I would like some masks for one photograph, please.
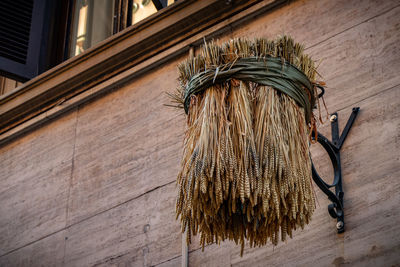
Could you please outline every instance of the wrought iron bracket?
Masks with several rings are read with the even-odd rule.
[[[326,137],[319,133],[317,135],[317,140],[327,152],[333,165],[334,175],[333,183],[331,184],[326,183],[318,174],[313,164],[312,165],[312,176],[314,181],[317,185],[328,197],[332,203],[328,205],[328,211],[331,217],[337,219],[337,223],[336,226],[338,233],[343,233],[345,224],[344,223],[343,198],[344,196],[342,178],[340,156],[340,150],[355,120],[360,109],[359,107],[354,107],[352,112],[341,135],[339,136],[338,114],[336,113],[332,114],[330,119],[331,123],[332,141],[329,141]],[[329,189],[333,187],[335,188],[334,193]]]

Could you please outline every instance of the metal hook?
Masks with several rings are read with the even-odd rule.
[[[325,90],[323,86],[317,84],[316,87],[320,89],[321,91],[322,92],[318,94],[318,98],[320,98],[325,94]]]
[[[317,140],[327,152],[333,165],[334,173],[334,179],[332,184],[326,183],[318,174],[313,164],[312,165],[312,176],[314,181],[317,185],[328,197],[332,204],[328,204],[328,211],[331,217],[337,219],[336,227],[339,234],[344,232],[344,221],[343,200],[344,194],[342,184],[342,176],[340,158],[340,150],[349,132],[360,109],[359,107],[354,107],[352,112],[341,135],[339,137],[338,114],[336,113],[332,114],[331,126],[332,136],[332,142],[327,139],[327,138],[318,132]],[[329,189],[335,186],[335,193]]]

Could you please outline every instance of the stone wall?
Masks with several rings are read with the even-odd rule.
[[[176,87],[177,72],[176,65],[183,58],[176,58],[161,67],[134,80],[128,84],[90,102],[5,145],[0,148],[0,266],[181,266],[181,236],[179,224],[175,219],[175,179],[180,163],[185,118],[182,113],[163,105],[169,101],[164,93]],[[224,40],[235,37],[274,37],[278,34],[289,34],[306,45],[306,51],[321,62],[319,71],[327,85],[325,99],[330,112],[338,111],[341,130],[354,106],[359,106],[361,111],[342,149],[342,166],[344,183],[346,232],[338,235],[335,228],[335,221],[329,217],[326,207],[329,202],[316,186],[318,205],[312,221],[305,229],[295,232],[294,237],[276,247],[246,248],[244,256],[240,257],[240,247],[231,242],[208,246],[202,252],[196,239],[189,248],[189,266],[399,266],[400,262],[400,161],[400,3],[395,0],[334,0],[302,0],[280,6],[241,25],[232,25],[231,30],[220,38]],[[313,145],[312,152],[317,169],[323,177],[332,177],[330,164],[327,156],[318,145]],[[328,122],[319,128],[324,135],[330,137],[330,127]]]

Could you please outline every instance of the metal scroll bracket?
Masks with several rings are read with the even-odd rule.
[[[326,183],[318,174],[313,164],[312,165],[312,176],[314,181],[317,185],[328,197],[332,203],[328,205],[328,211],[331,217],[337,219],[337,223],[336,226],[338,233],[344,233],[344,222],[343,199],[344,195],[342,183],[342,178],[340,156],[340,150],[349,132],[360,109],[359,107],[354,107],[352,112],[342,133],[339,137],[338,113],[332,114],[330,119],[331,123],[332,138],[332,142],[327,139],[327,138],[318,132],[317,140],[324,148],[327,152],[333,165],[334,173],[334,179],[332,184]],[[330,190],[333,186],[335,189],[335,193]]]

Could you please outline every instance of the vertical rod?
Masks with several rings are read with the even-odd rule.
[[[339,145],[340,139],[339,131],[338,114],[334,112],[334,118],[331,124],[332,141],[334,145],[334,146],[338,147],[340,144]],[[340,176],[337,183],[335,187],[335,192],[341,203],[343,206],[343,192],[342,185],[341,172],[340,153],[341,152],[337,151],[336,155],[339,171],[339,176]]]
[[[338,119],[338,115],[336,112],[332,114],[331,119],[331,128],[332,140],[333,144],[337,146],[338,144],[339,138],[340,140],[339,134]]]
[[[187,232],[187,228],[186,228],[184,233],[182,233],[182,267],[188,267],[188,251],[187,238],[186,238],[188,233]]]
[[[338,167],[337,165],[338,171],[338,181],[335,186],[335,193],[343,209],[343,200],[344,194],[342,185],[341,168],[340,156],[340,152],[338,149],[335,156],[337,161]],[[333,145],[337,148],[341,145],[340,142],[339,127],[338,118],[338,114],[334,113],[332,117],[334,118],[331,121],[331,129],[332,139]],[[344,220],[343,211],[341,210],[338,215],[337,218],[337,223],[336,228],[337,226],[338,233],[340,233],[344,232]]]
[[[182,267],[188,267],[189,265],[188,257],[189,257],[188,245],[187,242],[188,228],[186,227],[185,231],[182,235]],[[194,56],[194,48],[195,47],[191,46],[189,48],[189,58],[195,57]]]

